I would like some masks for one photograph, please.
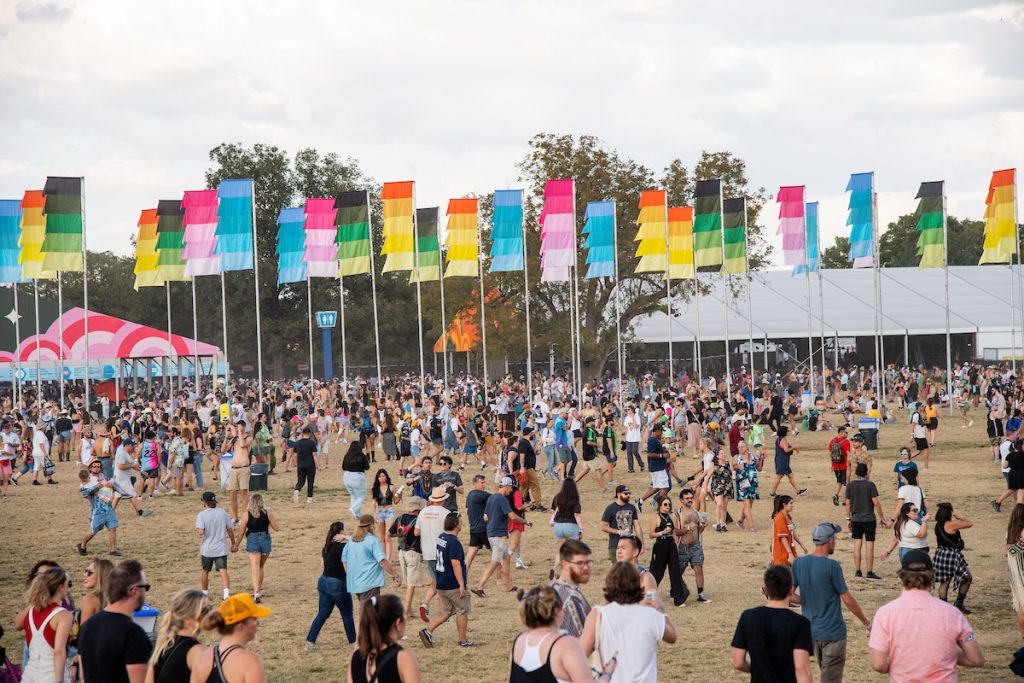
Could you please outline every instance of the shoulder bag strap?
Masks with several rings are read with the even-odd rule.
[[[368,683],[375,683],[377,680],[384,666],[394,659],[401,650],[401,647],[396,647],[381,658],[377,660],[374,673],[368,681]]]

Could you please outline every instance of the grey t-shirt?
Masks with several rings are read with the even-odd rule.
[[[831,558],[812,555],[805,555],[796,558],[791,566],[795,587],[799,588],[801,607],[803,615],[811,621],[812,639],[818,641],[844,640],[847,636],[846,624],[842,616],[842,605],[840,596],[848,590],[840,564]]]
[[[851,501],[850,516],[852,522],[865,523],[877,522],[872,499],[880,496],[875,483],[869,480],[858,478],[848,484],[846,492],[846,498]]]
[[[222,508],[207,508],[200,512],[197,517],[195,527],[204,531],[200,547],[200,555],[214,558],[228,556],[229,550],[227,532],[232,524],[232,520]]]

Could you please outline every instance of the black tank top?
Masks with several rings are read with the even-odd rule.
[[[187,663],[187,655],[193,646],[199,644],[198,640],[189,636],[177,636],[160,657],[154,665],[155,683],[188,683],[191,673]]]
[[[658,512],[659,522],[655,530],[657,533],[665,530],[674,530],[674,524],[671,515],[665,515],[664,513]],[[671,537],[658,537],[655,542],[664,541],[672,541]]]
[[[265,513],[258,516],[260,517],[249,516],[247,520],[246,529],[248,533],[254,533],[267,532],[269,528],[269,515]]]
[[[402,648],[396,644],[392,644],[379,653],[376,658],[377,666],[374,672],[375,683],[401,683],[397,658],[397,654]],[[366,663],[360,651],[356,650],[352,655],[350,666],[350,671],[353,683],[369,683],[366,674]]]
[[[387,486],[386,488],[378,490],[374,495],[375,502],[379,506],[392,506],[394,503],[394,499],[393,492],[390,486]]]
[[[240,645],[232,645],[222,652],[220,652],[219,644],[214,646],[213,655],[214,660],[212,669],[205,683],[229,683],[221,674],[218,662],[222,666],[227,657],[236,649],[240,648]]]
[[[509,679],[509,683],[557,683],[557,679],[552,671],[550,661],[553,649],[558,640],[565,636],[559,635],[552,643],[545,661],[543,665],[532,671],[527,672],[513,659]],[[519,634],[513,644],[513,651],[514,653],[515,642],[524,634]]]
[[[944,529],[944,524],[936,524],[936,530],[937,546],[941,547],[957,549],[963,549],[963,543],[960,530],[952,534],[948,534]]]

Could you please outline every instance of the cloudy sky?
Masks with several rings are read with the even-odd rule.
[[[38,189],[46,175],[86,175],[89,247],[127,253],[139,210],[202,186],[208,150],[223,141],[272,143],[291,151],[307,146],[358,158],[366,172],[379,180],[416,179],[418,201],[425,206],[470,192],[514,186],[527,141],[535,132],[592,133],[622,153],[659,170],[677,156],[691,164],[702,149],[730,149],[747,161],[750,180],[773,191],[780,185],[807,184],[809,199],[819,199],[826,244],[844,228],[844,187],[850,172],[876,170],[882,223],[910,210],[919,181],[946,179],[951,214],[980,217],[990,171],[1024,164],[1024,3],[953,0],[865,0],[855,3],[743,1],[568,0],[295,3],[255,0],[158,3],[105,0],[7,0],[0,3],[0,198],[19,198],[24,189]]]

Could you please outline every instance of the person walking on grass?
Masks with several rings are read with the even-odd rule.
[[[922,455],[924,456],[924,467],[927,469],[929,465],[929,452],[930,446],[928,438],[927,419],[925,413],[925,406],[919,401],[916,405],[915,411],[911,416],[911,437],[914,443],[916,451],[911,457],[915,458]]]
[[[808,490],[797,485],[791,466],[791,456],[801,450],[798,446],[792,446],[788,440],[789,428],[783,425],[778,428],[775,444],[775,459],[774,463],[776,478],[769,495],[775,496],[783,478],[787,478],[797,495],[802,495]]]
[[[200,496],[205,508],[198,514],[195,524],[200,540],[200,553],[201,563],[200,586],[205,594],[208,590],[210,570],[216,569],[221,576],[223,588],[223,599],[227,600],[230,594],[230,581],[227,569],[228,550],[237,551],[237,545],[231,519],[223,509],[217,507],[217,499],[214,492],[206,491]]]
[[[667,459],[667,454],[662,441],[663,429],[661,422],[657,422],[650,429],[650,435],[647,440],[646,451],[648,462],[648,470],[651,480],[650,488],[642,495],[637,507],[642,511],[643,505],[648,499],[655,496],[666,497],[670,486]]]
[[[343,550],[342,557],[348,591],[361,603],[372,597],[380,595],[381,590],[385,585],[385,575],[390,575],[395,583],[395,588],[400,588],[402,583],[400,574],[386,558],[381,542],[372,532],[375,523],[372,515],[364,514],[359,519],[357,529]]]
[[[343,522],[335,521],[329,527],[324,545],[321,551],[322,572],[317,582],[318,602],[318,611],[307,634],[303,651],[318,651],[317,640],[322,628],[336,607],[341,616],[348,644],[353,647],[356,638],[352,597],[347,588],[345,569],[342,562],[342,557],[347,540]]]
[[[861,622],[870,634],[871,623],[848,588],[839,562],[831,558],[835,551],[836,535],[840,530],[840,526],[829,523],[821,523],[814,527],[811,536],[814,547],[813,553],[800,556],[794,560],[791,567],[794,586],[799,592],[793,600],[800,605],[803,616],[810,620],[814,656],[817,661],[822,683],[841,683],[846,662],[847,642],[847,627],[842,615],[843,604]]]
[[[847,428],[845,424],[839,424],[837,428],[837,435],[827,444],[831,462],[831,468],[836,481],[836,489],[832,499],[833,505],[839,506],[843,489],[847,484],[847,478],[851,443],[847,438]]]
[[[253,585],[253,599],[257,604],[261,603],[266,563],[272,551],[270,528],[277,532],[279,528],[276,517],[266,508],[262,494],[253,494],[249,500],[249,504],[240,522],[241,535],[232,546],[231,551],[236,553],[242,540],[246,539],[246,550],[249,560]]]
[[[964,614],[970,614],[971,610],[966,607],[964,603],[968,592],[973,582],[973,578],[963,554],[965,545],[961,535],[961,530],[973,527],[972,521],[954,512],[952,504],[948,502],[941,502],[937,507],[935,518],[935,530],[937,546],[934,556],[934,577],[938,587],[937,593],[940,600],[947,601],[950,585],[958,591],[954,606]]]
[[[866,578],[872,580],[882,579],[874,571],[874,543],[878,524],[888,529],[888,523],[880,502],[877,488],[873,481],[867,480],[867,466],[862,463],[856,466],[854,481],[848,484],[846,491],[846,516],[850,521],[850,529],[854,544],[855,578],[865,577],[861,570],[862,554],[862,546],[866,546]]]
[[[295,462],[297,479],[293,492],[293,502],[298,503],[302,488],[306,487],[306,501],[307,505],[313,502],[314,484],[317,472],[322,468],[319,459],[317,442],[313,438],[312,431],[308,426],[302,429],[302,438],[292,442],[290,447]]]
[[[87,545],[100,531],[106,528],[108,532],[109,552],[112,556],[119,556],[116,540],[116,534],[119,523],[116,510],[120,497],[111,483],[106,481],[102,475],[102,465],[97,458],[90,463],[88,470],[81,470],[79,476],[82,482],[80,489],[81,494],[89,500],[91,512],[90,517],[90,530],[76,547],[81,556],[87,555]]]
[[[918,549],[928,552],[927,524],[928,514],[921,514],[918,504],[911,502],[906,502],[901,505],[896,519],[893,524],[894,537],[889,547],[879,557],[885,562],[898,546],[900,559],[911,550]]]
[[[678,546],[679,567],[681,575],[685,573],[687,567],[692,567],[695,576],[698,598],[697,603],[708,603],[712,602],[703,594],[705,585],[703,567],[704,561],[704,553],[702,545],[702,535],[707,523],[707,514],[696,510],[694,506],[694,490],[686,488],[681,491],[679,495],[680,506],[675,515],[675,533]]]
[[[469,531],[469,549],[467,557],[467,572],[469,571],[475,557],[481,548],[491,550],[486,531],[487,523],[484,519],[484,510],[490,495],[486,490],[486,477],[480,473],[473,477],[471,489],[467,495],[465,503],[470,526]]]
[[[436,558],[437,540],[444,531],[445,520],[451,511],[445,506],[450,492],[447,486],[437,486],[432,491],[428,500],[428,505],[420,511],[415,522],[414,535],[419,538],[424,563],[430,580],[430,584],[423,602],[419,608],[419,615],[422,621],[429,622],[429,606],[436,593]]]
[[[648,537],[654,540],[652,551],[650,572],[659,585],[667,568],[670,580],[670,594],[676,607],[683,606],[690,592],[682,579],[676,542],[675,518],[672,513],[671,498],[659,496],[657,500],[658,507],[656,515],[649,520]]]
[[[438,538],[436,551],[437,573],[436,586],[441,605],[440,611],[419,634],[421,640],[425,647],[432,648],[434,644],[433,632],[454,615],[458,638],[458,647],[473,647],[473,642],[468,639],[468,617],[471,610],[471,599],[467,589],[466,567],[464,549],[458,537],[462,527],[461,518],[458,512],[450,512],[444,521],[444,531]]]
[[[491,547],[491,561],[476,585],[471,591],[480,598],[486,597],[485,588],[487,581],[495,572],[500,570],[500,580],[506,592],[512,592],[516,590],[511,581],[510,570],[510,555],[508,535],[508,525],[510,521],[525,523],[525,519],[513,511],[508,498],[516,482],[510,477],[505,476],[500,482],[497,491],[488,498],[485,508],[484,517],[487,524],[487,537]]]

